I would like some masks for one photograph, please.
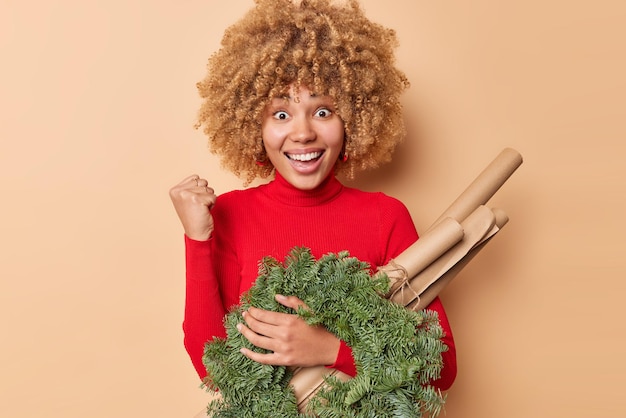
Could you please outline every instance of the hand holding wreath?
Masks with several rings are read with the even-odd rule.
[[[242,313],[246,325],[238,324],[237,329],[255,346],[271,352],[264,354],[243,347],[240,352],[248,358],[259,363],[268,365],[306,367],[331,364],[335,361],[339,347],[339,339],[322,325],[310,326],[300,315],[276,312],[251,307]],[[296,312],[300,309],[309,310],[305,303],[297,297],[277,294],[275,298],[277,302]]]

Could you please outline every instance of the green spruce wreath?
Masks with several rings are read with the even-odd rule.
[[[234,308],[225,318],[227,339],[216,339],[206,344],[203,360],[211,380],[206,383],[207,390],[219,390],[222,396],[208,405],[207,415],[218,418],[311,417],[413,417],[438,416],[444,401],[443,395],[428,383],[438,378],[443,365],[441,353],[448,349],[441,339],[443,331],[438,322],[437,314],[432,311],[413,312],[382,297],[389,289],[389,280],[384,273],[370,274],[369,265],[344,252],[326,255],[316,261],[308,248],[296,247],[287,256],[284,265],[269,256],[261,261],[257,280],[254,286],[242,296],[240,305]],[[238,352],[242,346],[263,353],[268,352],[252,345],[235,329],[237,324],[243,322],[242,312],[251,306],[273,311],[294,313],[294,311],[278,303],[274,298],[276,294],[295,295],[304,301],[310,310],[299,309],[297,313],[310,324],[321,324],[352,348],[358,375],[345,383],[333,377],[327,378],[327,386],[318,392],[308,404],[305,413],[298,412],[295,395],[289,385],[291,375],[287,367],[265,365],[252,361]]]

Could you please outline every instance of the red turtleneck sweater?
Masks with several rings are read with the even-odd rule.
[[[277,173],[276,179],[268,184],[249,189],[232,191],[219,196],[212,210],[215,227],[212,237],[207,241],[195,241],[185,236],[186,252],[186,299],[184,323],[185,346],[200,377],[207,376],[202,361],[204,345],[215,336],[225,338],[223,319],[229,308],[238,303],[240,295],[252,286],[258,274],[258,263],[264,256],[272,256],[281,262],[294,246],[309,247],[316,259],[329,252],[349,251],[350,255],[370,264],[373,271],[386,264],[417,240],[418,236],[408,210],[400,201],[380,193],[365,192],[344,186],[332,175],[313,191],[297,190]],[[444,367],[440,379],[433,383],[442,390],[449,388],[456,377],[456,353],[451,330],[442,304],[438,297],[426,308],[437,311],[445,334],[443,340],[449,350],[443,354]],[[356,374],[351,349],[342,342],[336,362],[331,366],[352,376]]]

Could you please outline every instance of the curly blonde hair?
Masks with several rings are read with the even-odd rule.
[[[344,123],[345,134],[344,151],[350,158],[337,164],[336,171],[352,179],[356,171],[373,168],[390,161],[394,147],[406,136],[399,96],[409,85],[406,75],[395,67],[394,50],[398,44],[395,32],[367,19],[356,0],[348,0],[341,4],[328,0],[255,0],[256,6],[239,21],[226,30],[219,50],[209,58],[207,75],[197,86],[203,101],[195,128],[202,128],[209,138],[209,150],[221,157],[222,165],[249,183],[257,177],[268,177],[274,168],[266,158],[261,135],[261,125],[265,107],[274,98],[284,96],[291,85],[307,87],[313,94],[331,96],[335,102],[335,110]]]

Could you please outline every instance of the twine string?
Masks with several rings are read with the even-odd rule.
[[[385,296],[388,299],[395,299],[398,294],[402,303],[406,305],[416,299],[419,301],[420,297],[418,292],[411,287],[411,281],[409,277],[408,272],[405,267],[395,262],[392,258],[384,268],[378,268],[385,272],[389,278],[391,284],[390,289]],[[408,302],[405,296],[405,290],[409,297]]]

